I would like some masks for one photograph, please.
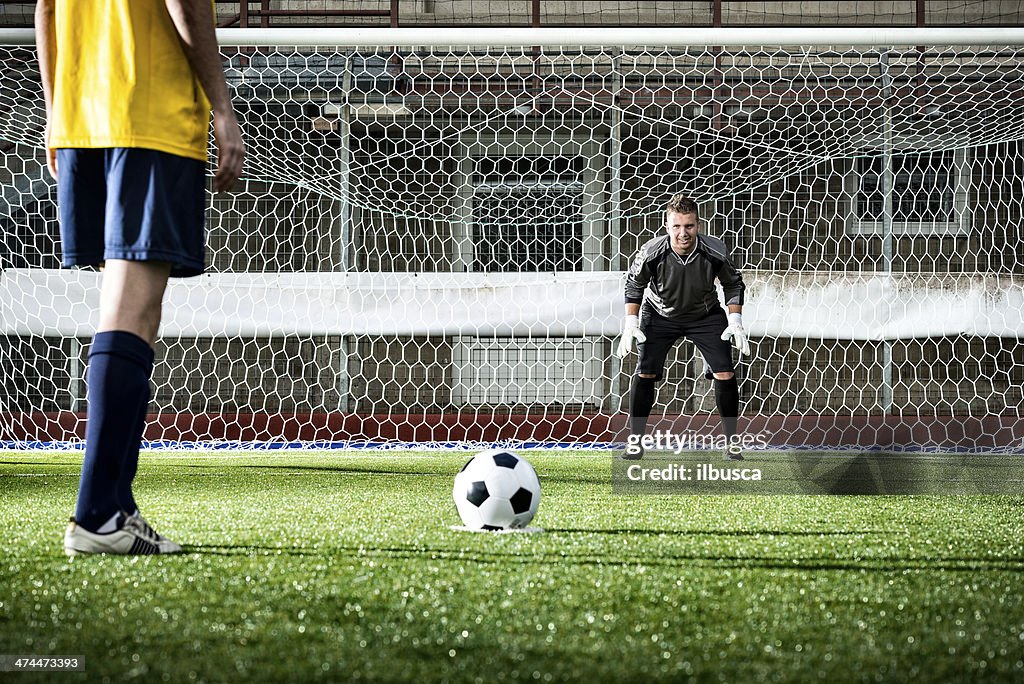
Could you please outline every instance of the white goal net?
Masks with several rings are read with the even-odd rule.
[[[639,245],[662,231],[662,208],[671,194],[684,191],[701,205],[705,230],[725,240],[748,285],[745,314],[754,354],[739,365],[743,431],[765,434],[771,445],[880,448],[1020,449],[1024,444],[1024,42],[1014,30],[951,30],[940,44],[908,29],[900,42],[820,41],[822,32],[711,31],[707,45],[680,44],[689,31],[638,30],[627,43],[584,30],[564,32],[581,43],[553,45],[544,32],[531,34],[539,44],[443,45],[424,34],[376,29],[372,45],[346,45],[314,32],[221,32],[225,64],[249,151],[244,179],[234,193],[212,197],[208,214],[208,273],[170,284],[159,344],[147,441],[166,443],[406,443],[597,444],[619,440],[635,357],[619,362],[611,353],[623,318],[623,272]],[[99,271],[61,269],[54,188],[42,155],[44,112],[32,40],[8,31],[0,63],[0,444],[78,443],[84,435],[86,353],[97,320]],[[709,434],[718,428],[712,389],[692,344],[680,343],[671,357],[650,427]],[[753,34],[776,45],[747,44]]]

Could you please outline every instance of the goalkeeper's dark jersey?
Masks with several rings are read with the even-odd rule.
[[[725,294],[725,304],[743,304],[745,287],[740,273],[733,264],[723,240],[698,233],[695,248],[685,257],[679,257],[671,248],[668,234],[651,240],[640,248],[628,272],[625,288],[625,303],[641,304],[646,288],[648,305],[665,318],[680,320],[699,318],[715,309],[722,310],[715,284],[716,277],[721,283]]]

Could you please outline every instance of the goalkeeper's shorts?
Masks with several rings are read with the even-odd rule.
[[[138,148],[57,149],[58,181],[58,207],[64,266],[97,266],[109,259],[163,262],[172,264],[171,277],[199,276],[204,270],[205,238],[206,162],[154,150]]]
[[[646,342],[638,344],[639,357],[636,375],[655,375],[658,381],[663,379],[666,360],[669,352],[678,340],[685,337],[699,349],[705,361],[704,376],[711,379],[713,373],[734,372],[731,343],[720,338],[728,325],[726,314],[719,306],[701,318],[677,321],[662,316],[649,307],[644,307],[641,317],[640,329],[646,336]]]

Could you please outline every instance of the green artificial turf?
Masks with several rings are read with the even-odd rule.
[[[16,675],[23,680],[270,681],[506,681],[632,681],[696,679],[700,681],[1019,681],[1024,678],[1024,519],[1020,496],[613,496],[609,454],[593,452],[525,452],[540,474],[544,497],[535,523],[544,532],[508,534],[462,532],[451,497],[452,478],[468,457],[463,452],[277,452],[253,453],[146,453],[142,460],[135,490],[144,514],[157,529],[185,545],[185,555],[162,557],[64,557],[61,537],[75,498],[81,454],[0,452],[0,654],[85,655],[85,674]]]

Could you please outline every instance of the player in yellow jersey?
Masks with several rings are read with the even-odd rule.
[[[86,447],[75,514],[65,534],[64,549],[70,555],[85,553],[151,554],[180,552],[182,547],[155,532],[140,514],[132,490],[150,394],[149,382],[167,278],[198,275],[204,271],[206,159],[211,107],[217,156],[213,190],[229,190],[242,172],[244,148],[217,47],[212,0],[37,0],[35,28],[47,114],[48,167],[56,180],[64,266],[103,265],[99,325],[89,351]]]

